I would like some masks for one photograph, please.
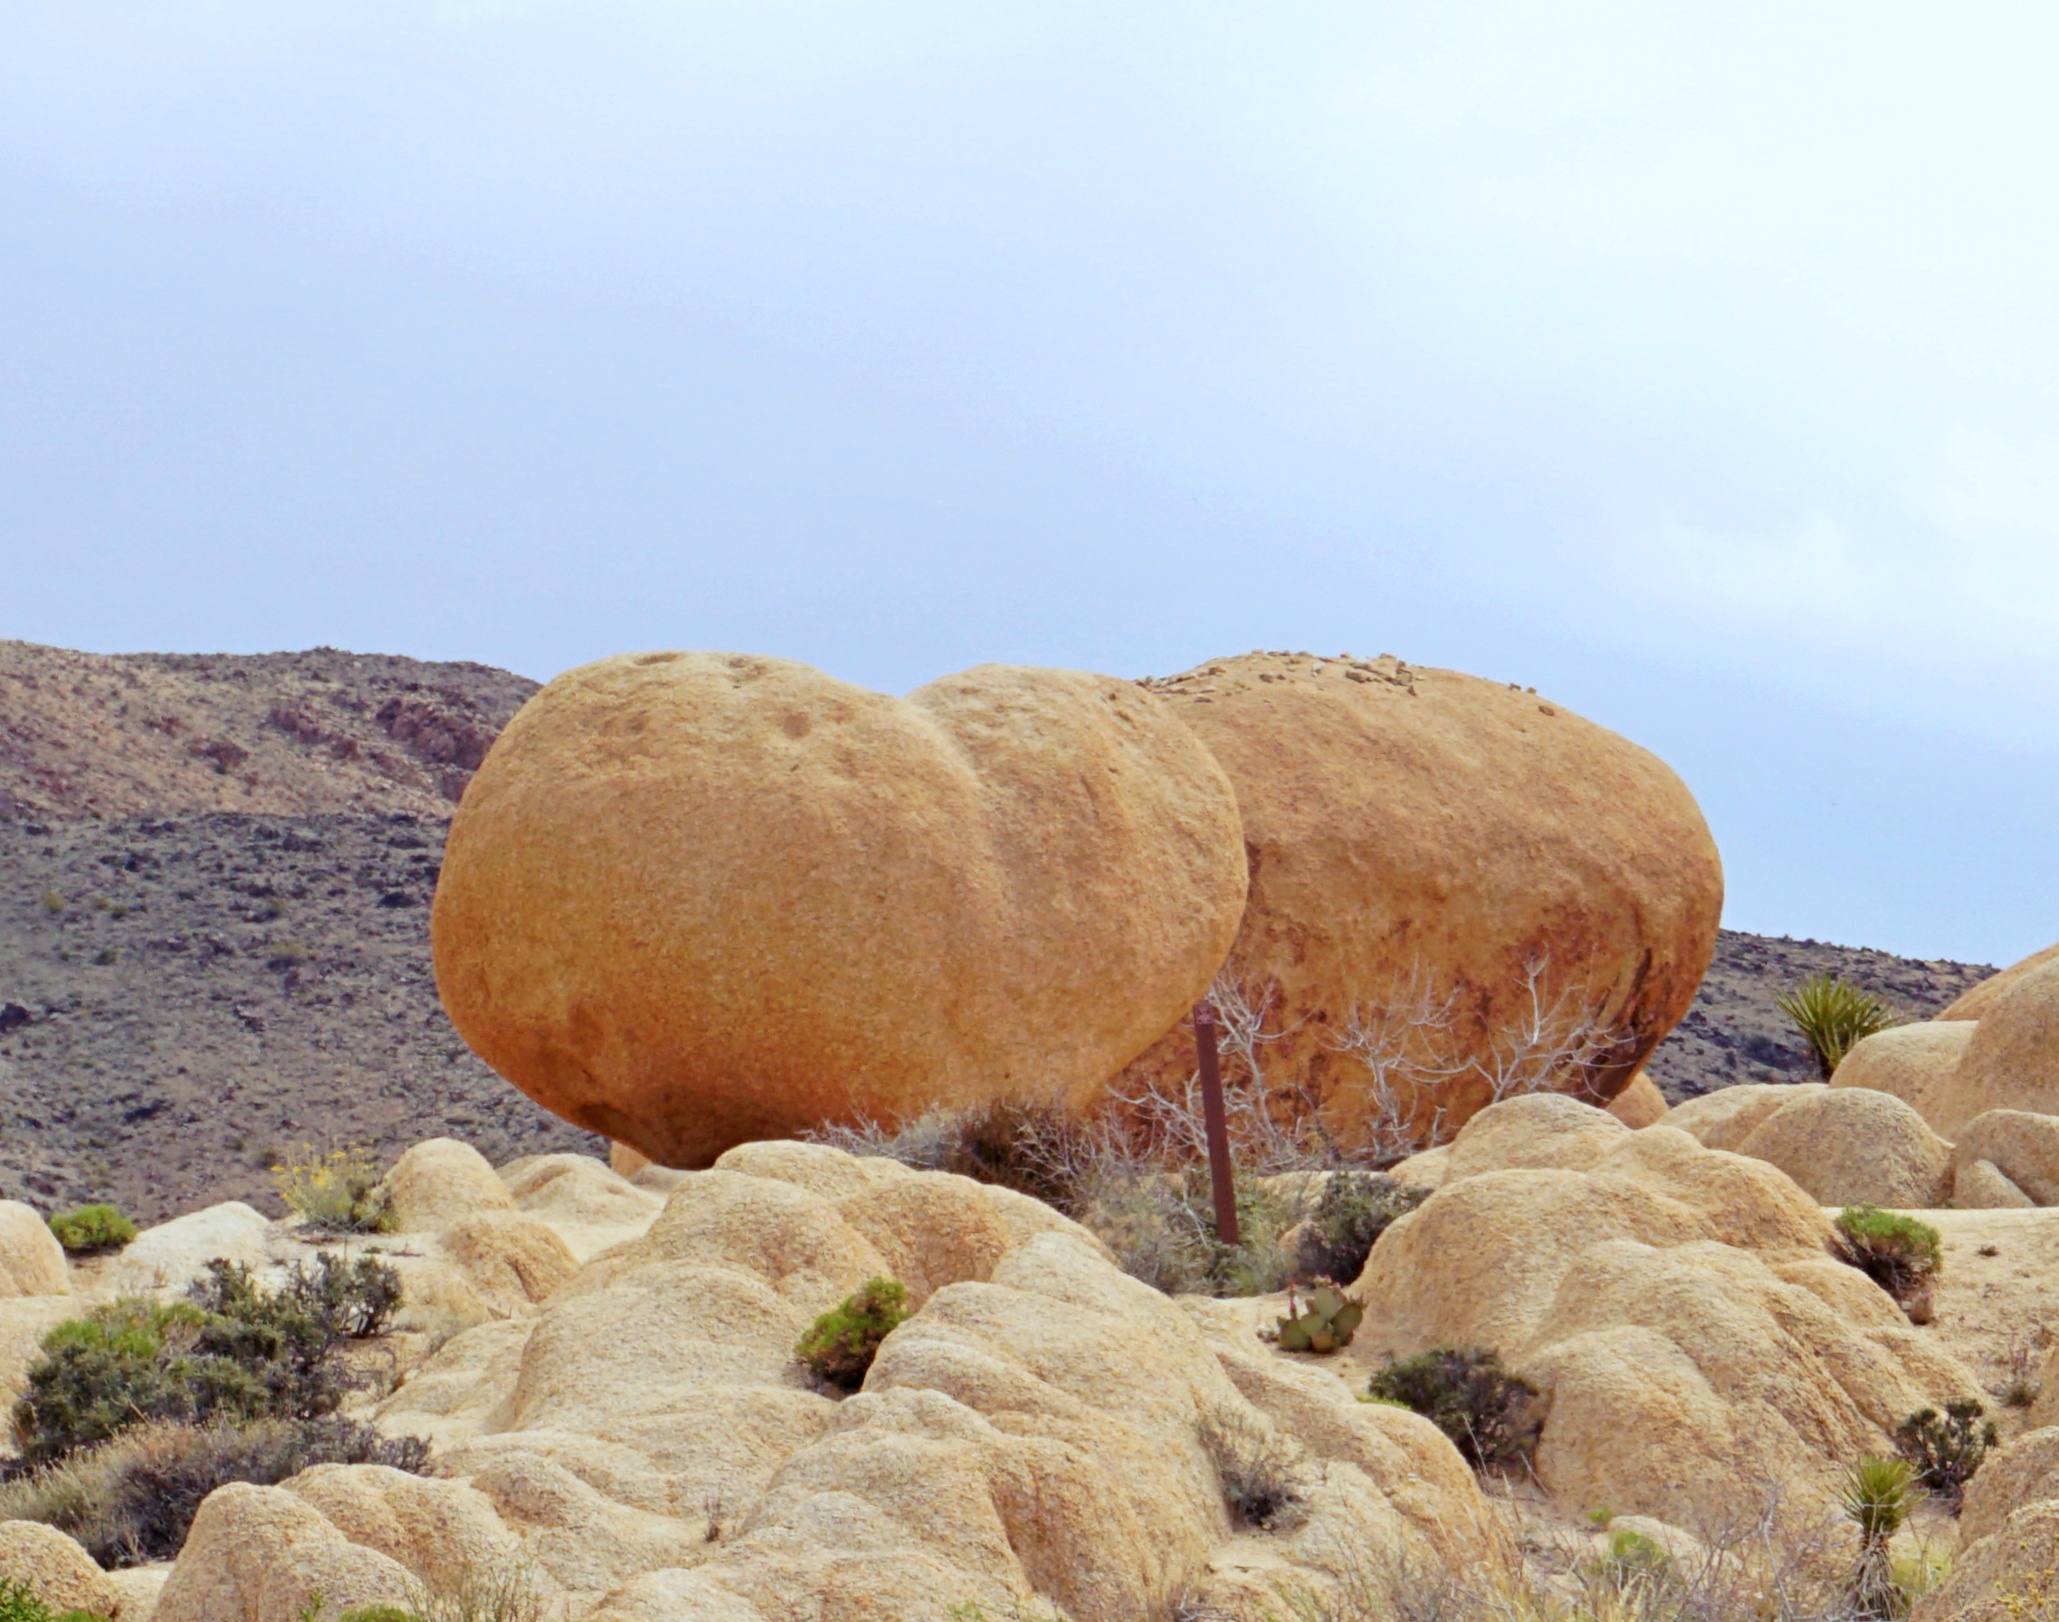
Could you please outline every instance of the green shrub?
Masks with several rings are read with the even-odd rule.
[[[1404,1406],[1433,1421],[1476,1468],[1509,1465],[1529,1456],[1542,1424],[1538,1388],[1504,1369],[1498,1353],[1490,1349],[1439,1347],[1396,1362],[1372,1376],[1369,1396]]]
[[[908,1317],[905,1286],[891,1279],[873,1278],[839,1305],[818,1317],[796,1348],[796,1356],[823,1381],[847,1392],[859,1389],[883,1339]]]
[[[25,1584],[12,1581],[0,1581],[0,1622],[106,1622],[105,1618],[79,1610],[55,1613]]]
[[[1823,1080],[1829,1080],[1844,1057],[1860,1040],[1898,1023],[1896,1014],[1884,1000],[1827,973],[1803,980],[1791,991],[1775,997],[1778,1008],[1785,1012],[1815,1052]]]
[[[1288,1261],[1296,1277],[1348,1283],[1356,1279],[1365,1266],[1374,1243],[1390,1224],[1426,1199],[1429,1191],[1411,1188],[1382,1173],[1340,1169],[1327,1177],[1313,1213],[1294,1229]]]
[[[1929,1406],[1903,1420],[1894,1433],[1899,1456],[1914,1470],[1914,1479],[1957,1512],[1962,1503],[1965,1486],[1981,1466],[1987,1452],[1998,1444],[1997,1426],[1984,1418],[1984,1406],[1973,1398],[1947,1401],[1943,1416]]]
[[[89,1204],[64,1213],[52,1215],[47,1223],[66,1252],[76,1255],[93,1255],[118,1249],[134,1240],[137,1233],[135,1225],[112,1204]]]
[[[1106,1177],[1080,1218],[1111,1250],[1124,1271],[1169,1295],[1246,1296],[1269,1293],[1284,1286],[1293,1271],[1280,1240],[1292,1224],[1293,1209],[1279,1194],[1256,1179],[1240,1175],[1235,1183],[1242,1243],[1231,1247],[1217,1239],[1210,1174],[1205,1166],[1151,1174]]]
[[[215,1260],[184,1301],[169,1306],[133,1297],[106,1304],[50,1330],[13,1417],[24,1463],[39,1467],[107,1440],[133,1425],[155,1422],[200,1426],[275,1418],[315,1421],[333,1412],[352,1382],[336,1353],[343,1342],[380,1331],[400,1297],[398,1274],[370,1257],[349,1265],[324,1252],[313,1268],[297,1267],[277,1293],[258,1288],[248,1267]]]
[[[427,1466],[428,1445],[414,1438],[386,1439],[364,1424],[334,1416],[316,1421],[277,1420],[197,1426],[162,1422],[126,1428],[111,1441],[72,1453],[62,1461],[0,1486],[0,1519],[41,1521],[73,1536],[101,1565],[111,1568],[175,1558],[200,1504],[215,1488],[233,1481],[271,1486],[319,1463],[376,1463],[418,1473]]]
[[[1944,1267],[1941,1237],[1935,1228],[1915,1218],[1865,1203],[1844,1207],[1835,1220],[1831,1251],[1839,1260],[1862,1271],[1894,1297],[1916,1322],[1928,1321],[1931,1288]]]
[[[332,1233],[372,1233],[389,1231],[393,1219],[379,1191],[380,1175],[368,1145],[342,1145],[322,1152],[305,1143],[285,1152],[271,1169],[279,1196],[293,1213],[310,1226]]]

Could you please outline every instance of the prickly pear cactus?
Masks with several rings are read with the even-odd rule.
[[[1281,1350],[1323,1353],[1333,1352],[1349,1344],[1363,1317],[1364,1307],[1335,1287],[1325,1285],[1310,1292],[1304,1310],[1290,1292],[1288,1315],[1278,1319],[1276,1338]]]

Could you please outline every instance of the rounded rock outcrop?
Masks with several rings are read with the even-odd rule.
[[[1982,1015],[1942,1096],[1940,1130],[1951,1132],[1990,1110],[2004,1109],[2059,1116],[2059,958],[2026,972],[1998,995]]]
[[[1942,1115],[1956,1068],[1974,1034],[1975,1022],[1968,1020],[1931,1020],[1895,1026],[1868,1036],[1852,1047],[1838,1064],[1829,1084],[1833,1088],[1859,1087],[1890,1094],[1905,1101],[1938,1130],[1944,1130]]]
[[[1829,1088],[1796,1098],[1763,1119],[1734,1150],[1778,1167],[1822,1205],[1868,1203],[1897,1208],[1932,1208],[1944,1205],[1951,1183],[1952,1145],[1939,1138],[1909,1104],[1889,1094],[1862,1088]]]
[[[1226,975],[1254,1008],[1270,996],[1266,1081],[1313,1089],[1333,1127],[1423,1140],[1462,1121],[1492,1099],[1546,1084],[1608,1102],[1685,1011],[1713,953],[1722,897],[1720,858],[1691,793],[1660,759],[1613,733],[1510,685],[1399,662],[1255,653],[1216,661],[1153,685],[1213,754],[1235,786],[1251,862],[1251,894]],[[1348,1049],[1354,1035],[1395,1047],[1410,1071],[1399,1099],[1387,1100]],[[1132,1068],[1151,1082],[1183,1081],[1191,1067],[1191,1041],[1174,1031]]]
[[[1179,1018],[1210,981],[1235,934],[1247,883],[1237,801],[1219,766],[1162,701],[1134,683],[1074,672],[983,665],[893,699],[785,660],[699,652],[615,657],[557,677],[514,717],[469,785],[453,823],[431,919],[439,989],[456,1026],[481,1057],[541,1105],[671,1167],[705,1166],[731,1145],[861,1118],[886,1120],[1013,1093],[1083,1103]]]

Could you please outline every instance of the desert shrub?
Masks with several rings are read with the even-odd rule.
[[[1293,1232],[1288,1261],[1297,1277],[1350,1283],[1363,1270],[1375,1241],[1394,1220],[1417,1207],[1430,1191],[1410,1188],[1381,1173],[1344,1169],[1328,1175],[1313,1212]]]
[[[107,1622],[104,1618],[79,1610],[55,1613],[25,1584],[12,1581],[0,1581],[0,1622]]]
[[[1241,1244],[1228,1246],[1217,1238],[1210,1174],[1203,1166],[1147,1174],[1117,1166],[1099,1171],[1080,1219],[1107,1245],[1124,1271],[1169,1295],[1245,1296],[1269,1293],[1284,1286],[1293,1270],[1280,1241],[1294,1214],[1288,1202],[1257,1179],[1239,1175],[1236,1184]]]
[[[287,1151],[271,1168],[278,1194],[293,1213],[309,1225],[330,1232],[368,1233],[388,1231],[392,1218],[378,1192],[379,1174],[369,1146],[347,1145],[320,1151],[305,1143]]]
[[[1917,1321],[1927,1321],[1930,1291],[1943,1266],[1941,1237],[1935,1228],[1915,1218],[1865,1203],[1844,1207],[1835,1220],[1831,1251],[1838,1259],[1862,1271],[1893,1296]]]
[[[0,1519],[42,1520],[78,1540],[102,1566],[115,1567],[174,1558],[201,1503],[217,1487],[236,1481],[271,1486],[319,1463],[375,1463],[419,1473],[427,1465],[428,1445],[414,1438],[387,1439],[365,1424],[333,1416],[313,1421],[274,1419],[248,1423],[154,1423],[128,1428],[113,1439],[0,1487]]]
[[[543,1600],[533,1572],[527,1565],[519,1562],[489,1569],[469,1567],[433,1583],[416,1580],[407,1606],[385,1604],[354,1608],[343,1612],[337,1622],[537,1622],[543,1614]]]
[[[1945,1403],[1943,1415],[1928,1406],[1904,1419],[1894,1432],[1898,1455],[1912,1467],[1916,1481],[1957,1512],[1962,1502],[1965,1486],[1979,1469],[1988,1451],[1998,1445],[1997,1425],[1985,1419],[1983,1405],[1972,1399],[1954,1399]]]
[[[49,1217],[48,1223],[55,1237],[67,1252],[76,1255],[93,1255],[118,1249],[134,1240],[137,1233],[135,1225],[112,1204],[90,1204]]]
[[[1233,1410],[1209,1418],[1202,1426],[1201,1439],[1215,1469],[1226,1508],[1240,1525],[1270,1530],[1287,1530],[1298,1520],[1303,1498],[1296,1481],[1299,1452],[1285,1436],[1247,1414]]]
[[[1815,1053],[1823,1080],[1829,1080],[1845,1055],[1864,1038],[1898,1023],[1896,1013],[1885,1001],[1848,982],[1826,973],[1800,981],[1793,990],[1776,996],[1776,1004],[1790,1018]]]
[[[936,1168],[1021,1192],[1069,1214],[1077,1210],[1079,1174],[1087,1155],[1088,1133],[1075,1115],[1053,1106],[1004,1099],[960,1114],[944,1139]]]
[[[259,1288],[248,1268],[216,1259],[190,1290],[188,1301],[167,1305],[133,1297],[106,1304],[50,1330],[14,1414],[14,1430],[27,1466],[44,1465],[109,1439],[134,1425],[156,1422],[203,1426],[274,1418],[317,1420],[333,1412],[352,1382],[336,1353],[343,1342],[379,1331],[399,1300],[399,1277],[392,1267],[365,1257],[350,1265],[324,1252],[313,1267],[298,1266],[276,1293]]]
[[[846,1392],[859,1389],[883,1339],[908,1317],[905,1286],[897,1281],[875,1277],[833,1309],[820,1315],[796,1348],[796,1355],[819,1379]]]
[[[1509,1465],[1528,1457],[1541,1427],[1537,1387],[1504,1369],[1498,1353],[1490,1349],[1438,1347],[1392,1363],[1372,1377],[1368,1393],[1373,1399],[1397,1403],[1433,1421],[1476,1468]]]

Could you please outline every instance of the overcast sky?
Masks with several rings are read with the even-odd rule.
[[[0,541],[7,635],[108,651],[336,646],[499,663],[538,677],[616,650],[679,646],[772,651],[893,691],[984,659],[1160,673],[1252,646],[1399,655],[1532,685],[1659,751],[1697,791],[1725,853],[1732,926],[1999,962],[2059,939],[2059,96],[2059,14],[2032,4],[1304,4],[474,3],[0,2]]]

